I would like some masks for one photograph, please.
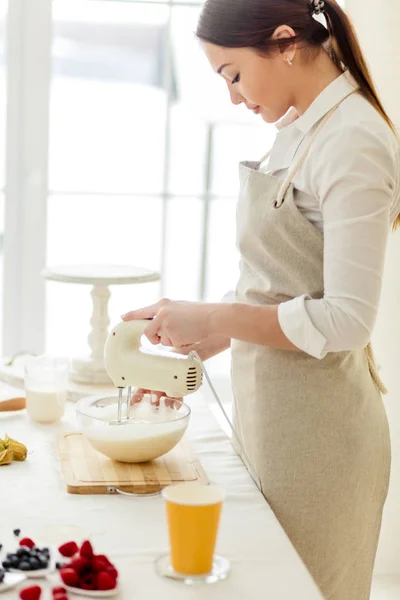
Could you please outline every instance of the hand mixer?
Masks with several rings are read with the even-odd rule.
[[[110,333],[106,341],[104,359],[106,369],[115,386],[119,389],[118,408],[118,417],[114,424],[120,425],[131,422],[130,417],[131,390],[133,386],[148,390],[161,391],[170,397],[176,398],[193,393],[202,385],[203,377],[203,371],[215,399],[230,427],[241,457],[257,487],[261,490],[260,482],[243,447],[242,443],[217,393],[199,356],[194,350],[187,355],[183,355],[170,351],[161,351],[157,349],[147,348],[141,345],[141,339],[148,324],[148,320],[121,321]],[[125,401],[123,393],[127,386],[128,392]],[[124,403],[126,407],[124,419],[122,414]]]
[[[125,424],[129,422],[129,418],[132,386],[154,391],[161,391],[167,396],[176,398],[188,395],[196,391],[202,384],[203,371],[201,361],[195,352],[184,355],[170,351],[148,348],[141,345],[141,339],[148,324],[149,320],[134,320],[130,321],[123,321],[113,328],[106,341],[104,355],[105,369],[119,391],[117,424]],[[127,395],[124,400],[124,391],[127,387]],[[125,403],[125,417],[123,417],[123,409]]]

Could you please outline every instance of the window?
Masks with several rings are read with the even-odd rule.
[[[52,46],[52,74],[51,78],[47,263],[53,265],[75,263],[132,264],[151,268],[162,272],[162,284],[112,288],[110,315],[114,322],[122,312],[156,300],[161,294],[178,299],[218,301],[236,281],[238,260],[235,245],[235,218],[238,160],[262,155],[273,140],[273,129],[261,124],[242,107],[231,107],[224,82],[213,74],[194,35],[200,4],[157,2],[124,2],[53,0],[54,36]],[[47,346],[51,351],[84,350],[90,315],[89,288],[49,282],[47,289]],[[60,321],[60,312],[67,317]],[[68,316],[72,311],[74,324]]]

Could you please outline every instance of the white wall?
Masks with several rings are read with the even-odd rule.
[[[376,573],[400,573],[400,371],[400,230],[390,240],[382,301],[375,337],[375,345],[378,361],[382,366],[382,376],[390,392],[385,401],[391,429],[393,459],[391,485],[385,513],[376,567]],[[346,0],[346,7],[353,20],[383,102],[391,117],[398,126],[400,125],[400,40],[399,34],[400,12],[400,0]]]

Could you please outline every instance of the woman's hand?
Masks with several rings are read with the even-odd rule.
[[[215,356],[229,348],[231,340],[222,336],[214,335],[215,336],[210,336],[198,344],[175,348],[171,351],[179,354],[188,355],[190,351],[195,350],[203,362]],[[166,396],[165,392],[159,391],[154,391],[142,388],[136,388],[131,397],[131,404],[141,402],[145,394],[151,394],[151,403],[155,405],[159,405],[161,397],[166,397],[165,402],[166,406],[172,406],[175,399],[181,402],[185,399],[181,398],[172,399]]]
[[[127,321],[137,319],[152,319],[144,333],[153,344],[161,343],[166,346],[173,346],[173,352],[187,355],[190,351],[195,350],[203,361],[212,357],[229,348],[231,339],[220,335],[208,335],[208,319],[215,305],[184,302],[174,302],[164,299],[148,307],[136,311],[132,311],[122,316],[123,320]],[[166,395],[163,391],[152,391],[137,387],[131,398],[131,404],[142,401],[144,394],[152,394],[151,402],[156,405],[160,404],[160,399]],[[182,398],[171,399],[167,398],[165,404],[171,406],[175,400],[182,401]],[[191,342],[187,340],[196,340]]]
[[[209,337],[211,333],[210,328],[211,317],[219,305],[213,304],[186,302],[179,302],[163,299],[156,303],[145,308],[130,312],[122,316],[122,319],[126,321],[137,319],[150,319],[149,324],[144,333],[151,343],[180,348],[190,346],[200,342]]]
[[[150,400],[152,405],[159,405],[161,397],[165,397],[165,405],[168,407],[174,407],[175,401],[179,401],[175,405],[178,410],[182,401],[183,403],[183,398],[173,398],[167,397],[165,393],[161,391],[154,391],[142,388],[136,388],[131,397],[131,405],[136,403],[140,403],[143,399],[143,395],[152,395]]]

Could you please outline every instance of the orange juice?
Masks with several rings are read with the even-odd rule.
[[[163,495],[166,505],[172,567],[178,573],[186,575],[203,575],[209,573],[212,569],[213,559],[217,536],[222,505],[226,494],[218,486],[189,483],[169,486],[163,490]]]

